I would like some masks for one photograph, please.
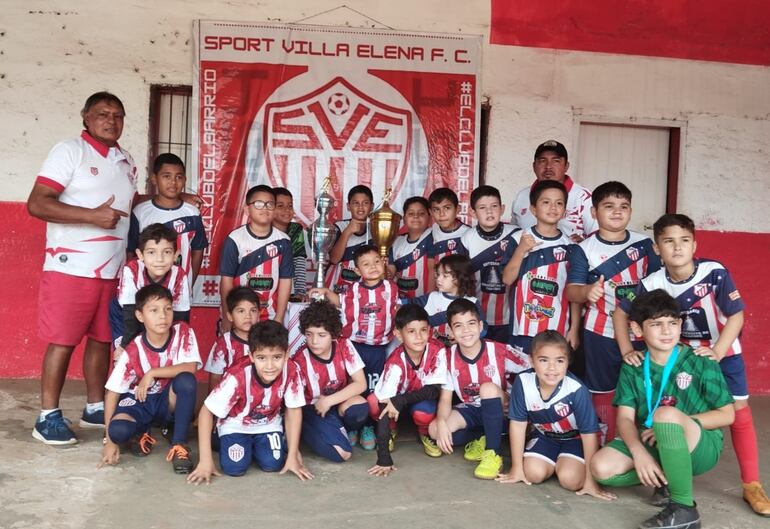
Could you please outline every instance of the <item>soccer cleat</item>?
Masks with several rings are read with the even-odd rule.
[[[190,453],[188,448],[180,444],[173,444],[169,450],[166,457],[166,460],[172,462],[172,467],[175,473],[180,474],[189,474],[193,468],[193,464],[190,458]]]
[[[671,494],[669,489],[667,485],[664,485],[660,487],[655,487],[652,495],[648,501],[649,504],[658,507],[665,507],[671,500]]]
[[[443,453],[434,440],[429,437],[428,435],[420,434],[419,439],[423,447],[425,454],[431,457],[436,458],[441,457]]]
[[[395,449],[395,441],[397,437],[398,433],[397,430],[390,430],[390,433],[388,441],[388,448],[389,452],[393,452]]]
[[[48,445],[68,445],[77,443],[77,439],[72,431],[69,427],[70,421],[63,417],[61,410],[58,409],[48,413],[44,418],[38,418],[33,429],[32,437]]]
[[[496,478],[502,469],[503,461],[502,457],[490,449],[484,451],[480,459],[480,462],[474,470],[474,476],[480,479],[491,480]]]
[[[360,446],[365,450],[374,450],[376,447],[376,437],[374,429],[372,426],[365,426],[361,429],[360,436]]]
[[[484,452],[486,448],[486,440],[485,436],[482,436],[478,439],[470,442],[465,445],[464,454],[464,459],[468,461],[480,461]]]
[[[144,457],[150,454],[152,450],[152,447],[158,442],[148,433],[146,432],[141,435],[141,437],[131,444],[131,450],[132,454],[138,457]]]
[[[762,516],[770,517],[770,500],[766,494],[760,482],[755,481],[750,483],[743,483],[743,498],[750,506],[754,512]]]
[[[358,444],[359,440],[359,433],[358,429],[353,431],[349,431],[347,432],[349,443],[350,441],[351,447],[355,447]]]
[[[700,517],[695,505],[691,506],[687,506],[671,501],[664,509],[654,516],[644,521],[639,527],[639,529],[701,529]]]
[[[104,429],[104,409],[101,409],[94,412],[89,413],[86,408],[84,408],[81,417],[79,421],[79,427],[86,429]]]

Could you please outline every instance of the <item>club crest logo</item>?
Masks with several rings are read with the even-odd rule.
[[[123,399],[117,404],[121,407],[128,407],[132,406],[136,404],[136,400],[130,397],[127,397]]]
[[[570,406],[566,403],[560,402],[554,405],[554,410],[561,418],[567,417],[570,413]]]
[[[554,258],[558,261],[563,261],[565,258],[567,253],[565,248],[561,247],[555,247],[553,250],[553,254]]]
[[[692,376],[688,373],[684,372],[680,372],[680,373],[676,375],[675,381],[677,386],[680,390],[684,390],[688,388],[692,381]]]
[[[454,240],[450,240],[447,242],[447,246],[448,250],[452,251],[455,249],[456,245],[456,241]]]
[[[493,378],[496,375],[497,371],[496,367],[493,365],[486,365],[483,370],[485,375],[489,378]]]
[[[184,221],[180,220],[175,220],[173,223],[173,227],[175,231],[179,234],[180,234],[184,233],[186,225]]]
[[[637,261],[639,258],[639,254],[640,256],[639,250],[635,247],[627,247],[626,252],[627,256],[633,261]]]
[[[266,247],[266,252],[268,256],[272,258],[277,256],[278,254],[278,248],[273,244],[271,244]]]
[[[232,444],[228,449],[228,455],[232,462],[238,462],[242,460],[245,454],[244,447],[239,444]]]
[[[507,239],[500,242],[500,247],[501,251],[505,252],[507,247],[509,243],[509,242]]]
[[[709,290],[709,285],[705,283],[699,283],[693,287],[693,291],[696,296],[700,298],[704,297],[708,294]]]
[[[421,252],[419,248],[416,248],[412,253],[412,258],[415,262],[416,261],[420,258]]]
[[[90,169],[90,171],[93,176],[97,176],[99,173],[98,168],[93,166],[91,166]]]

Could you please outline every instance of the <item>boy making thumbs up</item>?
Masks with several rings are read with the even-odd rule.
[[[569,301],[586,305],[582,342],[584,347],[586,362],[585,382],[591,392],[594,406],[601,421],[607,425],[607,443],[615,437],[615,410],[611,405],[618,378],[622,360],[614,335],[612,315],[618,302],[633,291],[641,279],[661,266],[659,258],[652,249],[652,240],[645,235],[626,230],[631,217],[631,192],[623,183],[611,181],[598,186],[592,194],[592,216],[598,221],[599,230],[581,242],[574,251],[567,282],[566,295]],[[636,342],[635,347],[644,348],[643,342]]]

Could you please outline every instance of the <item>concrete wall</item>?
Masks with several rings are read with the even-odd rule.
[[[489,0],[347,1],[348,5],[365,16],[344,7],[305,21],[314,24],[389,27],[400,29],[485,35],[482,92],[491,102],[487,173],[487,182],[499,186],[508,204],[517,190],[531,181],[532,148],[546,138],[559,138],[576,154],[579,115],[626,123],[652,123],[669,119],[683,124],[683,160],[679,183],[679,210],[690,214],[702,229],[730,232],[734,235],[706,234],[708,256],[742,264],[744,272],[736,279],[750,303],[745,337],[750,365],[759,369],[753,387],[770,393],[770,382],[760,382],[759,376],[770,379],[770,307],[754,258],[769,246],[770,217],[761,213],[770,199],[766,175],[770,173],[770,68],[759,66],[511,46],[489,45],[490,9]],[[152,83],[192,84],[192,19],[296,22],[340,5],[338,1],[316,0],[245,2],[210,2],[202,0],[116,3],[69,1],[66,8],[54,2],[10,0],[4,3],[0,29],[0,172],[2,178],[0,216],[13,219],[14,231],[3,234],[1,278],[11,280],[38,268],[43,247],[40,225],[29,219],[17,203],[26,199],[42,160],[54,142],[76,135],[80,128],[79,109],[87,96],[98,89],[110,89],[123,99],[128,114],[121,144],[131,151],[141,167],[147,158],[149,88]],[[23,306],[28,318],[21,322],[7,295],[0,304],[0,316],[19,323],[9,346],[27,367],[20,369],[1,350],[0,376],[35,376],[40,351],[34,335],[34,275],[25,286],[30,289],[28,299],[13,298],[13,303]]]

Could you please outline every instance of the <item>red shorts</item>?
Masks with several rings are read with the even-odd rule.
[[[111,342],[111,334],[109,319],[109,305],[117,293],[118,280],[80,277],[53,271],[43,271],[41,278],[39,292],[38,322],[40,339],[48,343],[69,346],[76,346],[85,335],[94,340],[101,342]]]

